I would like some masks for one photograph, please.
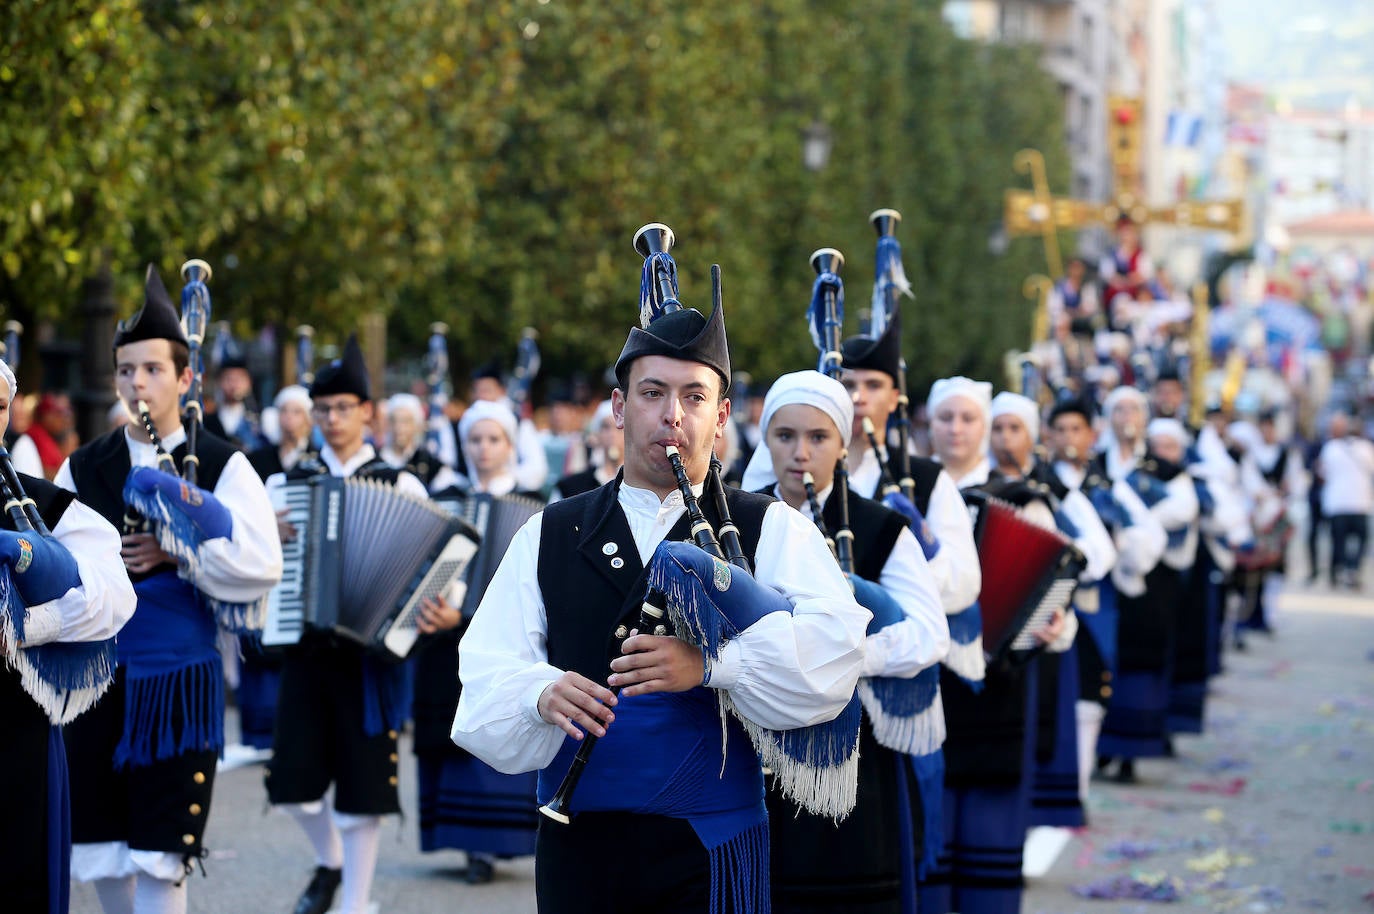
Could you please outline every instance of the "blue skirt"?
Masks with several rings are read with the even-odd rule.
[[[946,787],[943,797],[944,828],[943,845],[937,864],[918,884],[917,910],[924,914],[945,914],[954,910],[963,914],[1020,914],[1024,882],[1022,873],[1024,848],[1029,822],[1036,736],[1037,672],[1034,668],[1027,671],[1025,739],[1023,745],[1023,779],[1013,787]]]
[[[421,851],[429,852],[448,848],[505,857],[534,855],[538,820],[535,772],[509,776],[498,772],[469,754],[455,750],[424,753],[418,756]]]
[[[1077,721],[1076,705],[1080,692],[1077,647],[1073,647],[1059,655],[1059,673],[1056,685],[1053,753],[1048,760],[1035,762],[1031,795],[1030,826],[1080,827],[1087,824],[1079,792]]]
[[[1160,757],[1168,755],[1167,737],[1168,733],[1167,721],[1170,699],[1170,678],[1167,670],[1118,672],[1098,744],[1099,756],[1126,758]]]

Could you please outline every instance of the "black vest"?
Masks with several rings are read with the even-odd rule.
[[[402,472],[406,471],[392,467],[378,456],[374,457],[358,467],[348,478],[373,479],[394,486]],[[329,469],[317,453],[309,452],[290,470],[285,473],[287,481],[298,481],[330,473]]]
[[[849,515],[850,528],[854,535],[853,543],[855,574],[876,584],[901,532],[909,525],[905,517],[878,502],[850,492]],[[833,490],[822,509],[822,516],[832,536],[839,526],[839,502]]]
[[[914,504],[923,517],[928,514],[931,495],[943,468],[941,464],[931,459],[912,456],[909,460],[910,475],[914,483]],[[901,482],[899,459],[899,455],[889,452],[889,467],[894,479]]]
[[[69,464],[78,497],[118,529],[122,530],[125,506],[122,492],[131,467],[124,429],[116,429],[80,448],[71,455]],[[207,433],[202,429],[198,437],[197,455],[199,459],[197,486],[212,493],[226,464],[239,450],[223,439]],[[171,563],[165,564],[142,574],[130,574],[131,581],[138,582],[154,574],[176,568]],[[187,451],[184,442],[171,452],[176,465],[181,468]]]
[[[75,498],[73,494],[43,479],[20,473],[18,477],[26,495],[34,501],[40,515],[50,531],[55,530],[67,508]],[[4,512],[0,517],[0,529],[15,531],[16,527],[8,512]]]
[[[1282,447],[1274,464],[1270,469],[1266,470],[1261,467],[1262,475],[1269,484],[1276,487],[1281,485],[1283,481],[1289,456],[1289,451],[1287,447]]]
[[[555,667],[579,673],[596,682],[605,682],[610,661],[620,654],[612,634],[620,622],[637,620],[647,588],[647,573],[642,564],[627,520],[618,503],[619,478],[597,489],[551,505],[543,512],[538,563],[538,578],[546,613],[548,662]],[[753,562],[765,514],[774,499],[727,488],[727,503],[739,534],[743,552]],[[689,523],[686,513],[668,533],[666,540],[689,540]],[[717,530],[720,522],[709,497],[701,498],[702,512]]]

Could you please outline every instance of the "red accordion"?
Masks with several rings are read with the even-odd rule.
[[[1041,647],[1034,634],[1048,623],[1055,610],[1067,608],[1085,564],[1082,554],[1065,535],[1030,521],[1013,504],[976,492],[964,493],[974,515],[975,533],[982,574],[982,588],[979,600],[982,619],[984,648],[990,657]]]

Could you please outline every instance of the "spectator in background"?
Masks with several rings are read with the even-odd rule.
[[[34,412],[34,420],[27,432],[26,436],[35,448],[41,467],[41,473],[30,474],[52,480],[65,459],[79,444],[75,429],[74,414],[69,395],[49,392],[42,395]],[[24,463],[29,463],[31,459],[26,457]]]
[[[1330,581],[1332,587],[1344,585],[1356,590],[1361,587],[1360,572],[1367,540],[1369,516],[1374,509],[1374,444],[1360,435],[1348,414],[1337,412],[1332,416],[1327,440],[1318,456],[1317,471],[1323,482],[1322,511],[1330,526],[1332,542]]]

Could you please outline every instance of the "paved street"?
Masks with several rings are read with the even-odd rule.
[[[1090,827],[1074,836],[1046,877],[1033,881],[1022,910],[1028,914],[1153,911],[1155,905],[1120,898],[1147,894],[1195,909],[1238,912],[1374,910],[1374,600],[1295,586],[1282,600],[1277,639],[1252,637],[1246,654],[1228,653],[1226,674],[1214,684],[1207,735],[1177,740],[1177,760],[1141,764],[1139,786],[1094,783]],[[207,914],[286,914],[307,881],[312,864],[306,840],[291,820],[267,810],[259,766],[221,774],[207,836],[209,878],[193,877],[189,911]],[[386,824],[374,896],[383,914],[487,912],[497,914],[534,911],[531,861],[502,865],[493,884],[474,888],[463,884],[460,854],[420,855],[417,846],[414,777],[403,778],[405,819]],[[78,884],[73,892],[73,914],[99,914],[93,891]],[[1114,900],[1089,900],[1076,894],[1092,888]]]

